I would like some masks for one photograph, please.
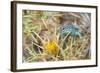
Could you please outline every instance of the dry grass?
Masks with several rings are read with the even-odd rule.
[[[87,13],[75,13],[67,12],[65,13],[61,12],[57,12],[39,11],[32,11],[24,10],[23,13],[23,62],[29,62],[50,61],[55,61],[72,60],[76,60],[89,59],[91,58],[90,51],[90,34],[90,29],[86,29],[89,28],[91,23],[89,23],[90,19],[89,18],[90,15]],[[82,32],[82,36],[74,36],[70,35],[73,33],[68,31],[64,37],[62,38],[61,39],[62,34],[59,31],[61,26],[63,26],[63,24],[70,24],[68,23],[73,23],[78,24],[80,32]]]

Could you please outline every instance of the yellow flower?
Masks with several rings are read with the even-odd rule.
[[[44,42],[43,48],[44,46],[44,51],[49,54],[53,55],[57,55],[59,51],[59,47],[58,49],[57,45],[55,41],[49,41],[45,43]]]

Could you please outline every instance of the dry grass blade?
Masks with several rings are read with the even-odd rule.
[[[44,26],[45,26],[46,29],[48,29],[47,25],[44,19],[41,18],[42,21]]]
[[[45,49],[41,46],[40,46],[37,44],[33,42],[33,44],[42,49]]]
[[[60,47],[61,45],[62,47],[64,42],[70,34],[72,32],[68,32],[68,34],[62,39]]]
[[[31,35],[33,40],[37,43],[38,43],[37,39],[32,35]]]
[[[68,13],[72,16],[73,16],[77,18],[81,18],[82,17],[78,15],[80,14],[76,14],[71,12],[72,13]]]
[[[65,14],[55,14],[57,15],[53,15],[51,16],[57,17],[61,17]]]
[[[44,43],[44,40],[34,31],[32,32],[39,38],[42,43]]]

